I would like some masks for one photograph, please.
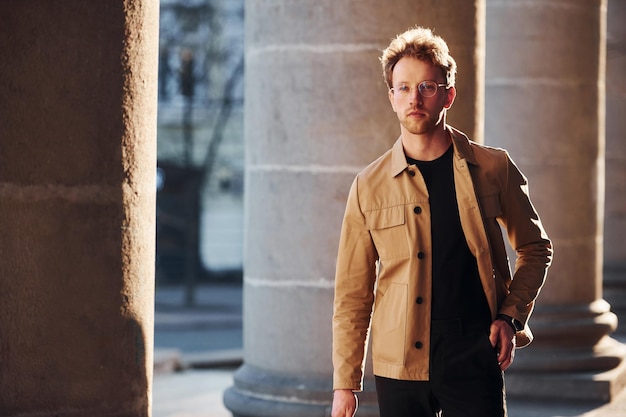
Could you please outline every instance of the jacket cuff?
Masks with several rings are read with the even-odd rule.
[[[333,390],[342,389],[349,389],[355,392],[361,392],[363,388],[362,380],[356,380],[346,379],[336,376],[333,379]]]

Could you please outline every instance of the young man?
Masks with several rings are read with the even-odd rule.
[[[527,323],[552,258],[551,243],[529,198],[526,180],[505,151],[472,143],[463,133],[446,124],[446,112],[454,103],[456,65],[444,40],[420,26],[397,36],[383,53],[381,60],[391,106],[400,123],[401,135],[392,148],[358,174],[351,187],[342,227],[337,264],[333,324],[334,395],[332,417],[351,417],[358,407],[355,392],[361,391],[366,348],[371,327],[372,360],[381,417],[414,417],[442,415],[446,417],[506,417],[503,372],[512,363],[515,346],[526,346],[533,338]],[[511,277],[500,224],[504,227],[517,256],[515,274]]]

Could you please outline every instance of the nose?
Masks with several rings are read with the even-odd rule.
[[[410,95],[409,100],[410,98],[410,104],[416,104],[420,107],[423,103],[423,98],[419,91],[419,88],[415,88],[410,90]]]

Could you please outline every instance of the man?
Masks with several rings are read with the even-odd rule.
[[[528,344],[533,338],[527,323],[552,258],[551,243],[530,200],[526,180],[504,150],[478,145],[446,123],[446,112],[454,103],[456,65],[444,40],[428,29],[417,27],[397,36],[380,57],[391,106],[400,123],[401,135],[392,148],[357,175],[349,194],[341,234],[337,264],[333,324],[334,395],[332,417],[351,417],[358,407],[355,392],[362,390],[364,360],[371,325],[372,360],[381,417],[414,417],[442,415],[446,417],[506,417],[503,372],[513,361],[514,349]],[[517,255],[515,273],[511,278],[501,226],[507,230],[508,238]]]

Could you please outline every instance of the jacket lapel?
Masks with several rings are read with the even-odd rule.
[[[483,221],[479,200],[471,173],[472,169],[477,169],[478,165],[468,138],[456,129],[450,128],[455,153],[454,162],[454,173],[456,193],[461,223],[469,248],[477,260],[480,277],[493,317],[497,313],[497,297],[493,281],[494,273],[491,255],[490,244]]]

